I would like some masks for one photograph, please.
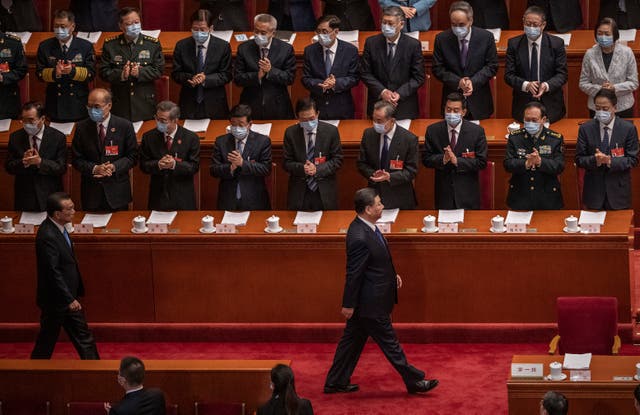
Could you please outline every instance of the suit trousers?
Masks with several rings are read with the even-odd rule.
[[[363,349],[369,336],[376,342],[387,359],[401,376],[406,386],[411,387],[417,382],[425,379],[425,373],[409,364],[392,326],[390,317],[365,318],[354,315],[348,320],[342,337],[337,347],[332,366],[327,374],[325,385],[348,385],[352,374],[356,366]]]
[[[304,211],[319,211],[324,210],[323,203],[320,194],[319,189],[316,189],[316,191],[312,191],[307,187],[306,187],[301,210]]]
[[[99,360],[99,356],[94,337],[87,324],[83,310],[75,312],[67,310],[42,310],[40,321],[40,330],[33,350],[31,355],[31,359],[50,359],[53,352],[60,333],[60,329],[63,327],[82,360]]]

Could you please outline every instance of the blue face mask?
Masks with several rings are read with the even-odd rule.
[[[453,26],[452,29],[453,33],[455,34],[458,39],[463,39],[467,36],[469,32],[469,28],[466,26]]]
[[[36,124],[28,123],[23,124],[23,126],[26,133],[30,136],[35,136],[38,132],[40,129],[40,127]]]
[[[595,113],[595,118],[601,123],[606,125],[607,123],[608,125],[611,120],[612,116],[610,112],[608,111],[598,111],[598,109]]]
[[[93,107],[88,109],[89,117],[92,121],[97,122],[101,122],[104,118],[104,112],[102,108],[93,108]]]
[[[455,127],[456,126],[462,121],[462,117],[461,114],[457,113],[445,113],[444,115],[446,122],[449,126]]]
[[[68,29],[63,27],[59,27],[54,29],[54,34],[57,39],[61,41],[68,39],[69,35],[69,31]]]
[[[264,47],[268,45],[269,43],[269,39],[267,35],[257,34],[256,34],[254,38],[256,44],[260,47]]]
[[[384,134],[386,131],[385,125],[386,123],[379,124],[377,123],[373,123],[373,127],[377,134]]]
[[[613,36],[601,35],[603,36],[597,36],[596,39],[598,44],[602,47],[609,47],[613,45],[614,41]]]
[[[127,37],[131,38],[135,38],[139,36],[141,32],[141,24],[139,23],[136,23],[126,26],[126,33]]]
[[[164,123],[162,122],[156,121],[156,127],[158,131],[164,134],[167,133],[168,129],[168,123]]]
[[[383,23],[381,27],[382,33],[386,38],[392,38],[396,35],[396,31],[395,27],[390,25],[384,24]]]
[[[241,140],[242,139],[246,137],[248,133],[248,128],[239,126],[231,126],[230,129],[231,134],[237,139]]]
[[[197,44],[201,44],[205,43],[208,38],[209,38],[210,34],[208,31],[202,31],[192,30],[192,36],[193,38]]]
[[[541,34],[541,27],[524,26],[524,31],[527,37],[531,40],[536,40]]]
[[[318,34],[318,41],[322,46],[326,47],[330,47],[333,42],[333,40],[329,34]]]
[[[524,127],[528,134],[532,136],[537,134],[540,130],[541,126],[541,123],[535,122],[531,122],[525,121],[524,123]]]
[[[315,130],[316,129],[318,125],[318,121],[317,119],[313,119],[313,120],[306,121],[302,121],[300,122],[300,126],[307,132],[311,132]]]

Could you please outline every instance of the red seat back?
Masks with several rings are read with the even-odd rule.
[[[67,415],[105,415],[104,402],[68,402],[67,405]]]
[[[29,401],[22,400],[18,401],[0,401],[0,415],[49,415],[50,411],[50,405],[49,401],[44,402],[35,400]]]
[[[578,206],[580,206],[584,208],[583,199],[584,178],[585,174],[585,170],[584,168],[580,168],[576,166],[577,191],[578,202]],[[574,165],[575,167],[575,162]]]
[[[245,415],[245,403],[207,403],[195,402],[195,415]]]
[[[495,207],[494,197],[495,191],[495,163],[492,161],[488,161],[485,169],[479,171],[479,179],[480,195],[481,199],[480,204],[480,208],[486,210],[493,210]]]
[[[601,355],[611,355],[614,338],[617,334],[618,306],[616,297],[557,297],[558,332],[560,336],[559,349],[560,354],[571,353],[591,353]]]
[[[153,30],[161,29],[163,31],[180,31],[183,20],[184,0],[141,0],[141,7],[142,19],[144,29]]]
[[[361,80],[356,86],[351,89],[351,92],[354,103],[354,119],[366,119],[367,113],[366,114],[367,96],[367,87]]]
[[[29,84],[30,80],[29,73],[27,73],[25,77],[21,80],[18,83],[19,91],[20,95],[21,105],[24,105],[25,103],[30,101],[30,88]]]

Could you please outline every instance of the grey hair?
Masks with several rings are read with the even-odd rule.
[[[259,14],[254,17],[254,27],[257,22],[264,23],[268,23],[270,27],[271,30],[275,30],[277,27],[277,19],[273,16],[269,14]]]
[[[455,11],[461,11],[465,13],[467,17],[467,18],[472,19],[473,17],[473,9],[471,5],[466,1],[454,1],[456,2],[452,3],[449,9],[449,15],[450,15]]]
[[[105,104],[113,103],[112,102],[112,94],[109,90],[102,88],[95,88],[89,93],[98,92],[99,92],[103,94],[103,96]]]
[[[157,104],[156,110],[163,112],[169,112],[169,118],[172,120],[177,120],[180,116],[180,109],[178,105],[171,101],[166,100]]]
[[[399,21],[403,21],[405,20],[405,16],[403,11],[402,10],[399,6],[389,6],[382,9],[382,16],[392,16],[397,17],[401,20]]]
[[[386,101],[382,100],[378,101],[374,104],[374,110],[384,109],[385,114],[386,118],[391,118],[395,116],[395,112],[396,110],[394,106],[390,103]]]

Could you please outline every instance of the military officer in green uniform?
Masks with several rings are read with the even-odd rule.
[[[538,102],[530,102],[524,108],[524,128],[516,131],[509,136],[504,163],[505,170],[512,174],[509,184],[507,203],[510,209],[522,210],[563,209],[563,200],[558,175],[564,170],[563,141],[562,135],[543,126],[547,119],[545,106]]]
[[[21,102],[18,82],[26,76],[28,69],[23,46],[19,38],[5,33],[0,32],[0,119],[17,118],[21,111]]]
[[[106,39],[103,47],[101,64],[99,71],[100,77],[111,84],[113,99],[112,113],[131,121],[150,120],[155,116],[156,94],[154,81],[162,76],[164,68],[164,59],[161,46],[158,39],[141,34],[141,20],[137,9],[130,7],[125,7],[119,11],[119,25],[123,33],[117,36]]]
[[[74,36],[75,26],[75,16],[71,11],[60,10],[55,12],[53,25],[55,37],[47,39],[40,43],[37,54],[36,74],[39,79],[47,83],[45,112],[53,122],[73,122],[87,118],[87,100],[89,92],[89,82],[93,80],[95,75],[95,55],[93,46],[89,41]]]

